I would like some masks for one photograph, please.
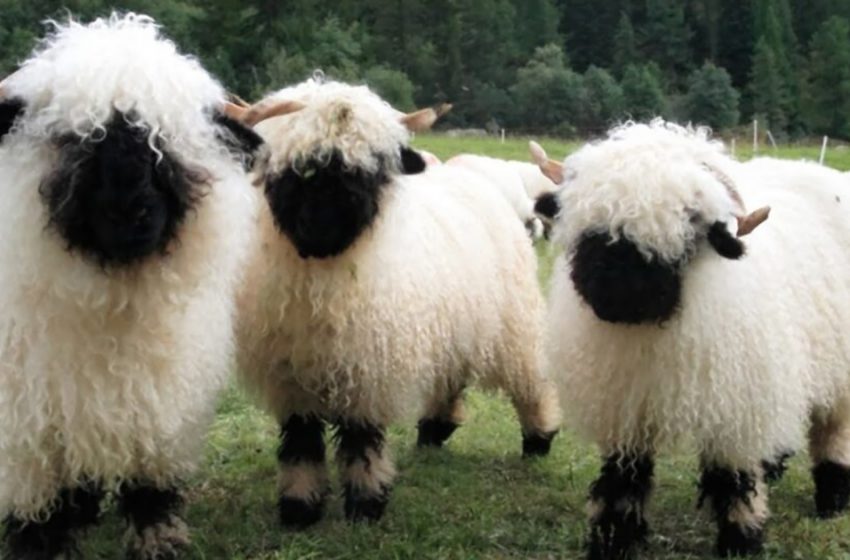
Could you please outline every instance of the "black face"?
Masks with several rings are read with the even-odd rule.
[[[301,167],[300,173],[288,168],[280,176],[269,179],[266,184],[266,196],[278,227],[292,242],[302,258],[325,258],[339,255],[352,245],[365,229],[373,223],[378,213],[382,191],[390,182],[390,170],[382,163],[377,172],[367,172],[361,169],[345,167],[341,154],[334,152],[330,158],[313,161]],[[425,169],[425,163],[419,155],[405,147],[402,151],[402,171],[406,173],[418,173]]]
[[[244,169],[248,171],[253,167],[255,156],[257,152],[263,144],[262,138],[251,129],[220,112],[213,113],[213,121],[219,127],[218,132],[218,136],[232,154],[242,160]]]
[[[571,278],[578,293],[592,308],[599,319],[607,322],[628,324],[659,323],[669,319],[675,312],[679,304],[681,288],[680,262],[668,263],[656,258],[648,261],[632,242],[622,237],[612,244],[609,233],[588,233],[581,239],[573,255]]]
[[[98,140],[81,140],[73,134],[58,140],[59,159],[55,170],[41,185],[40,192],[50,214],[50,225],[62,236],[70,250],[76,250],[104,265],[114,266],[131,264],[154,254],[163,254],[177,234],[179,226],[188,212],[201,196],[208,179],[203,172],[187,169],[172,155],[158,147],[159,156],[149,144],[149,133],[146,129],[129,125],[124,114],[117,112],[105,127],[105,136]]]
[[[15,98],[0,101],[0,142],[6,134],[8,134],[17,119],[23,112],[25,108],[25,104],[22,100]]]

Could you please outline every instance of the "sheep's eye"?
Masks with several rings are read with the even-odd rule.
[[[149,210],[147,206],[143,206],[143,207],[139,209],[136,215],[136,218],[139,219],[146,217],[149,213]]]
[[[316,173],[316,169],[311,167],[306,169],[302,170],[301,175],[303,178],[308,179],[312,178]]]

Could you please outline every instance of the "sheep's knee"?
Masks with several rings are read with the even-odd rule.
[[[441,447],[461,424],[465,418],[464,396],[462,392],[455,396],[433,413],[420,420],[418,424],[418,430],[417,447]]]
[[[547,384],[534,399],[524,399],[514,398],[514,405],[517,411],[522,428],[522,451],[524,457],[546,456],[551,448],[551,443],[557,434],[561,419],[561,413],[556,391]]]
[[[278,450],[279,472],[279,500],[278,505],[280,520],[283,526],[305,528],[316,523],[322,518],[325,498],[330,487],[325,462],[324,425],[321,419],[314,416],[305,416],[293,415],[281,427],[281,443]]]
[[[616,454],[608,458],[602,468],[600,476],[591,486],[588,507],[590,530],[588,542],[588,560],[624,560],[634,557],[639,546],[645,542],[648,531],[648,525],[645,518],[645,508],[651,491],[654,466],[652,458],[648,456],[631,456]]]
[[[812,473],[815,485],[815,503],[818,515],[823,518],[833,517],[846,511],[850,502],[850,412],[847,404],[827,415],[815,415],[810,434],[810,452],[814,465]]]
[[[100,511],[100,502],[104,494],[98,484],[89,483],[73,489],[63,489],[59,494],[55,505],[47,519],[37,522],[26,521],[11,515],[4,521],[5,557],[24,560],[64,558],[76,550],[75,533],[97,522]]]
[[[764,525],[768,516],[768,504],[767,487],[760,472],[737,470],[715,465],[708,465],[703,468],[700,483],[700,506],[707,502],[711,508],[718,527],[717,552],[721,557],[754,555],[763,549]]]
[[[119,508],[129,524],[126,537],[128,558],[135,560],[168,560],[177,558],[181,550],[189,544],[189,529],[179,515],[183,505],[183,499],[176,488],[158,488],[152,485],[140,484],[133,484],[121,489]]]
[[[376,521],[382,517],[390,496],[395,470],[387,451],[383,428],[366,423],[342,421],[338,426],[337,434],[338,440],[338,457],[343,482],[345,503],[344,507],[346,517],[353,521]]]

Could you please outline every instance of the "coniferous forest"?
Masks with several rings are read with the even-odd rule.
[[[850,0],[124,0],[119,4],[98,0],[0,0],[0,71],[10,72],[25,58],[45,29],[46,18],[66,19],[68,13],[85,20],[117,9],[148,14],[156,18],[184,51],[194,53],[232,90],[248,99],[310,76],[316,68],[333,78],[368,83],[401,109],[447,101],[456,104],[443,126],[461,126],[574,136],[596,135],[614,121],[662,115],[675,120],[704,123],[723,130],[757,118],[778,138],[792,139],[817,133],[850,140]]]

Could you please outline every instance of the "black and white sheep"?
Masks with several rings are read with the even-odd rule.
[[[75,548],[75,532],[95,522],[104,491],[117,490],[120,508],[129,522],[129,548],[134,558],[168,558],[189,538],[179,515],[179,483],[195,467],[217,393],[224,383],[232,355],[233,304],[240,268],[250,248],[256,206],[242,164],[262,142],[254,133],[226,116],[225,92],[195,60],[181,55],[146,16],[114,16],[85,25],[73,21],[57,25],[29,60],[0,85],[0,308],[0,512],[4,517],[7,558],[65,558]]]
[[[583,147],[564,161],[555,237],[565,250],[556,267],[550,300],[548,364],[564,378],[563,402],[573,425],[598,444],[606,463],[590,490],[590,559],[630,558],[647,532],[646,503],[651,489],[655,454],[679,442],[688,442],[702,457],[701,501],[710,506],[718,526],[717,551],[721,556],[753,554],[762,548],[764,524],[768,516],[766,479],[775,473],[776,459],[808,442],[814,464],[815,502],[819,515],[826,517],[846,511],[850,497],[850,328],[850,211],[839,172],[814,164],[766,159],[742,163],[732,160],[704,129],[686,129],[657,120],[649,124],[629,124],[613,130],[607,139]],[[744,207],[761,208],[748,214]]]
[[[388,454],[384,431],[391,423],[410,416],[420,417],[419,445],[441,445],[461,421],[463,389],[470,383],[505,390],[517,408],[523,430],[523,449],[528,454],[545,454],[560,422],[556,393],[541,373],[543,300],[536,280],[536,257],[522,226],[503,197],[477,175],[443,165],[426,169],[421,157],[409,147],[408,127],[421,127],[420,120],[433,120],[433,112],[419,112],[402,117],[368,88],[311,81],[273,95],[255,106],[255,114],[281,113],[304,107],[285,117],[270,119],[256,128],[271,150],[260,177],[270,210],[261,215],[259,248],[247,274],[246,291],[240,299],[239,371],[247,386],[257,394],[281,424],[279,513],[283,524],[301,526],[319,521],[329,486],[322,435],[326,421],[335,426],[347,518],[377,520],[386,507],[395,471]]]

